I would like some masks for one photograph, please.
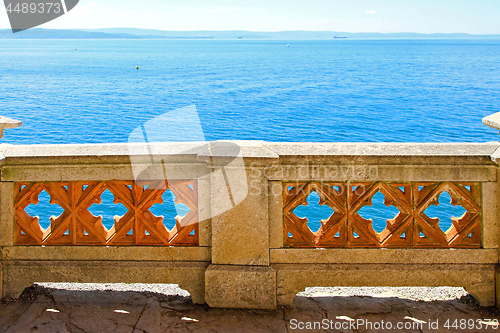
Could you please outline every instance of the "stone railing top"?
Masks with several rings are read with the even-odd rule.
[[[259,141],[217,141],[208,143],[202,142],[130,144],[126,143],[106,144],[64,144],[42,145],[0,145],[0,154],[4,155],[4,163],[13,164],[102,163],[130,163],[130,159],[147,161],[152,156],[163,158],[170,162],[206,162],[208,158],[222,158],[236,155],[252,160],[261,160],[267,162],[281,160],[285,163],[307,159],[315,160],[321,163],[332,163],[338,161],[389,163],[394,164],[410,164],[414,162],[418,164],[450,164],[461,163],[478,164],[497,162],[496,151],[500,152],[500,143],[496,142],[484,143],[278,143]]]
[[[500,112],[498,112],[483,118],[482,122],[483,122],[484,125],[500,130]]]
[[[2,116],[0,116],[0,139],[1,137],[2,139],[4,130],[8,128],[16,128],[21,126],[22,125],[22,121],[16,120]]]
[[[304,143],[264,143],[264,146],[280,156],[296,156],[304,155],[327,156],[396,156],[480,156],[490,155],[500,146],[500,142],[478,143],[311,143],[302,142]]]
[[[24,145],[4,145],[0,146],[0,151],[7,157],[15,158],[22,157],[89,157],[112,156],[125,156],[146,154],[163,155],[192,155],[197,156],[202,150],[204,143],[194,142],[178,142],[176,143],[131,143],[79,144],[46,144]]]

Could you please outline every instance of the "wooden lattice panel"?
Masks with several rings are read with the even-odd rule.
[[[42,244],[44,237],[44,232],[39,223],[39,218],[30,216],[25,210],[26,207],[31,204],[38,204],[39,200],[38,199],[39,194],[44,190],[43,185],[38,183],[31,184],[16,184],[16,196],[14,208],[15,210],[15,225],[14,236],[17,244]]]
[[[437,248],[441,247],[452,248],[481,248],[481,224],[480,185],[476,183],[437,182],[435,183],[419,182],[398,183],[370,182],[329,183],[313,182],[284,183],[284,245],[294,247],[340,247],[365,248],[374,247],[393,248],[416,247]],[[293,211],[300,205],[307,206],[307,198],[314,190],[320,197],[319,205],[327,205],[335,211],[328,219],[321,221],[321,228],[315,234],[308,228],[308,218],[298,218]],[[424,212],[432,205],[439,205],[438,197],[446,191],[451,197],[453,206],[461,205],[466,211],[460,218],[452,218],[452,226],[443,232],[439,225],[439,219],[428,217]],[[358,213],[363,207],[372,205],[373,196],[379,192],[384,195],[384,205],[393,206],[399,210],[395,217],[387,219],[385,228],[380,232],[374,231],[372,219],[365,219]]]
[[[349,183],[348,199],[349,205],[348,213],[349,217],[348,224],[349,235],[348,244],[352,247],[408,247],[412,245],[412,229],[411,187],[409,184],[391,183]],[[365,206],[372,206],[372,197],[380,191],[385,197],[384,204],[387,206],[394,206],[400,211],[395,218],[387,220],[387,224],[384,230],[377,234],[372,225],[373,221],[365,219],[359,215],[359,210]]]
[[[162,180],[139,185],[132,181],[79,182],[15,183],[15,243],[21,245],[120,245],[197,246],[199,237],[197,185],[195,181],[169,181]],[[175,196],[175,204],[185,204],[190,210],[184,217],[175,217],[175,226],[170,230],[165,226],[163,217],[154,215],[150,210],[153,205],[163,203],[162,196],[168,188]],[[124,215],[115,217],[114,225],[108,231],[103,224],[101,216],[94,216],[88,209],[94,204],[101,204],[101,197],[106,188],[114,195],[114,204],[123,204],[128,212]],[[41,227],[37,216],[30,216],[25,209],[31,204],[39,204],[39,194],[45,190],[50,197],[50,203],[58,205],[64,210],[62,214],[50,217],[50,226],[45,230]]]
[[[415,245],[419,247],[479,247],[481,243],[481,221],[480,192],[478,184],[470,183],[459,183],[446,182],[442,183],[414,183],[415,228]],[[459,205],[466,209],[464,215],[458,218],[453,218],[451,228],[446,231],[441,230],[438,219],[429,218],[424,212],[430,205],[439,205],[438,197],[446,190],[450,195],[454,206]]]
[[[285,184],[284,191],[284,235],[289,245],[300,247],[322,246],[341,247],[345,245],[347,240],[347,234],[346,223],[347,215],[345,195],[345,185],[341,183],[325,183],[314,182],[305,184],[293,183]],[[313,191],[317,192],[320,198],[320,205],[327,205],[335,211],[328,219],[321,221],[321,227],[317,232],[313,233],[307,225],[308,218],[298,218],[293,212],[298,206],[302,205],[307,206],[307,198]],[[287,234],[291,233],[291,237]]]

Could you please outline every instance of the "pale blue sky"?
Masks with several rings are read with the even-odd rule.
[[[322,30],[356,32],[417,32],[428,33],[439,32],[448,33],[455,32],[500,34],[500,0],[231,0],[80,0],[79,5],[66,15],[40,27],[47,28],[86,28],[131,27],[170,30],[244,30],[263,31],[308,30],[315,31]],[[0,14],[0,28],[7,29],[9,25],[5,8],[2,3]]]

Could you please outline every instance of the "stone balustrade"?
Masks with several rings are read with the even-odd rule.
[[[125,144],[45,145],[1,145],[0,213],[1,295],[14,298],[34,282],[157,283],[175,283],[190,292],[195,303],[206,303],[213,307],[228,307],[269,309],[291,304],[296,293],[313,286],[463,286],[485,306],[500,304],[496,297],[499,233],[499,214],[498,143],[421,144],[371,143],[271,143],[259,141],[220,141],[212,143],[160,143],[130,146]],[[445,191],[451,196],[451,205],[462,206],[466,213],[453,219],[449,228],[442,231],[440,221],[425,214],[427,208],[441,205],[439,198]],[[314,192],[319,196],[319,204],[330,207],[333,214],[317,223],[319,230],[312,232],[309,220],[296,215],[296,209],[307,204],[307,197]],[[359,211],[369,206],[377,193],[383,193],[385,205],[397,209],[398,214],[387,217],[386,228],[376,231],[369,217]],[[113,200],[107,207],[120,206],[124,212],[109,222],[91,211],[91,206],[101,204],[105,190],[112,194]],[[187,212],[176,217],[154,215],[152,207],[163,202],[168,191]],[[44,203],[52,217],[45,220],[28,212]]]

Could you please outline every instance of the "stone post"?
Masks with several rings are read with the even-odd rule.
[[[0,175],[0,258],[3,256],[3,247],[8,246],[13,244],[14,227],[13,224],[13,201],[12,195],[14,191],[12,182],[4,182]],[[3,138],[3,133],[6,128],[16,128],[22,125],[21,121],[16,120],[1,116],[0,117],[0,138]],[[4,265],[2,261],[0,260],[0,298],[4,296],[12,296],[10,295],[4,295],[3,284],[3,273]],[[4,160],[4,156],[0,146],[0,166]]]
[[[269,222],[268,207],[269,197],[268,182],[264,175],[265,167],[279,156],[263,146],[261,142],[217,142],[211,146],[211,151],[205,156],[201,156],[213,169],[210,180],[211,184],[212,261],[205,274],[205,296],[207,304],[212,307],[231,308],[276,309],[276,273],[270,266],[269,239]]]
[[[500,177],[500,169],[498,169],[497,183],[483,187],[483,195],[486,199],[486,194],[490,194],[491,198],[488,202],[483,202],[483,209],[487,207],[488,211],[485,210],[485,214],[491,215],[492,222],[490,224],[494,226],[496,230],[492,234],[496,236],[495,239],[491,239],[484,235],[483,237],[490,241],[485,244],[483,242],[483,247],[490,247],[491,242],[491,247],[495,246],[499,252],[500,256],[500,249],[497,247],[500,242],[500,232],[498,228],[500,224],[499,220],[500,216],[499,201],[500,203]],[[483,124],[498,130],[500,130],[500,112],[499,112],[483,118]],[[500,308],[500,269],[496,269],[496,274],[495,280],[496,288],[496,304],[497,308]],[[500,153],[498,148],[491,156],[493,162],[500,166]],[[485,233],[489,231],[486,229]]]

